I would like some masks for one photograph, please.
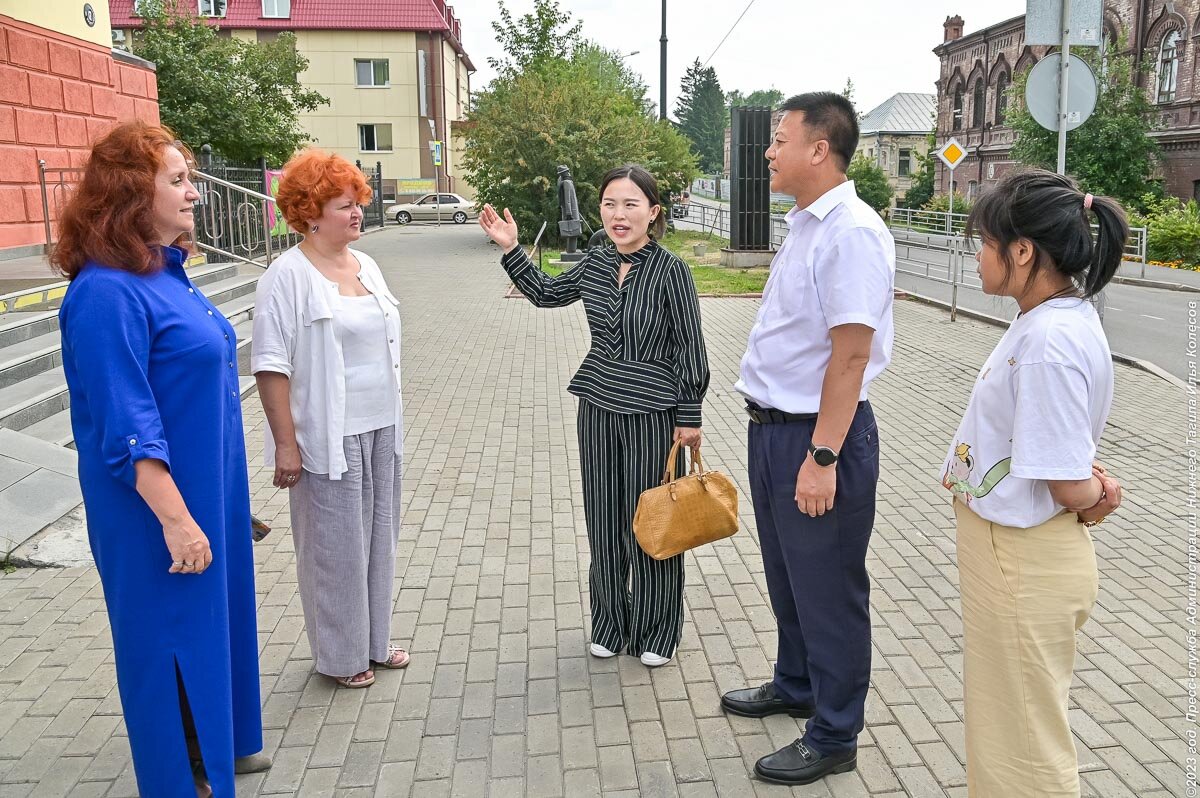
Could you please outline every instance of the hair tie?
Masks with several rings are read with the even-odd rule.
[[[1090,210],[1092,207],[1094,197],[1091,193],[1087,193],[1084,197],[1083,202],[1083,206],[1085,210]]]

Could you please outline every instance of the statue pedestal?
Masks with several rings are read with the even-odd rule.
[[[728,248],[721,248],[720,264],[722,267],[739,268],[749,268],[769,266],[775,254],[776,250],[735,250]]]
[[[575,263],[583,260],[586,255],[586,252],[562,252],[560,256],[560,261],[564,263]]]

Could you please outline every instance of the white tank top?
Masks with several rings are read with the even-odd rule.
[[[388,367],[390,357],[383,313],[375,296],[371,294],[351,297],[338,294],[334,315],[334,331],[342,350],[345,378],[345,436],[356,435],[395,425],[395,387],[392,369]]]

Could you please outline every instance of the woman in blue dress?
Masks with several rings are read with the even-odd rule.
[[[71,281],[59,314],[65,372],[91,547],[103,586],[114,642],[118,685],[140,794],[149,798],[234,797],[235,757],[241,772],[268,767],[262,739],[249,496],[234,331],[225,318],[191,283],[184,270],[196,194],[182,147],[168,129],[135,122],[117,127],[95,145],[82,180],[60,220],[60,237],[51,260]]]

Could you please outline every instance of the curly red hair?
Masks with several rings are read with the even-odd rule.
[[[352,191],[360,205],[368,203],[373,193],[361,171],[353,164],[341,156],[314,148],[307,148],[294,156],[284,167],[276,194],[276,203],[290,227],[305,234],[312,220],[321,217],[324,204],[341,195],[348,189]]]
[[[180,150],[189,164],[193,162],[192,154],[169,128],[132,120],[116,127],[93,145],[83,176],[60,215],[57,241],[50,256],[51,264],[69,279],[74,279],[88,259],[141,274],[161,268],[161,259],[156,245],[153,218],[157,174],[162,165],[164,148],[173,146]],[[173,243],[186,246],[188,236],[181,236]]]

